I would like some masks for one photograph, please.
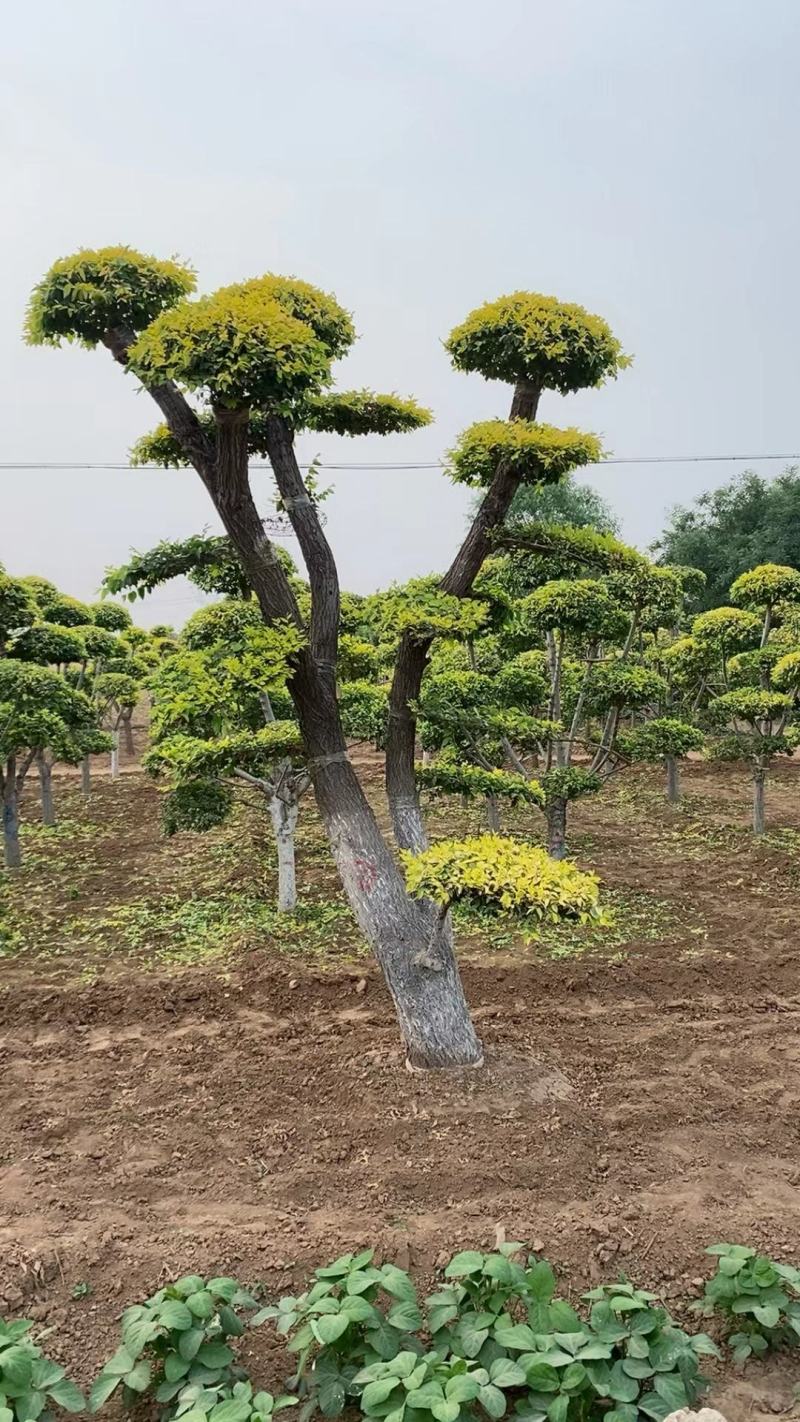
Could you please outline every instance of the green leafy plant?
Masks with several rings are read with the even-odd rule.
[[[228,1341],[246,1331],[242,1315],[257,1309],[257,1301],[232,1278],[220,1277],[204,1281],[200,1275],[187,1275],[157,1292],[144,1303],[127,1307],[122,1316],[121,1343],[93,1383],[89,1399],[90,1411],[96,1412],[121,1385],[125,1404],[130,1406],[145,1393],[153,1396],[158,1403],[171,1404],[184,1388],[196,1385],[205,1389],[230,1386],[244,1376]],[[171,1405],[163,1409],[162,1417],[174,1415]],[[220,1422],[234,1422],[226,1417]]]
[[[475,1417],[475,1407],[490,1418],[502,1418],[507,1407],[504,1389],[523,1386],[526,1374],[518,1364],[507,1358],[498,1358],[488,1369],[470,1361],[455,1357],[444,1358],[436,1350],[421,1356],[412,1351],[404,1351],[388,1362],[381,1361],[365,1367],[356,1375],[355,1383],[362,1386],[359,1402],[363,1416],[402,1422],[407,1413],[422,1422],[428,1417],[437,1422],[457,1422],[461,1417]]]
[[[717,1271],[705,1287],[704,1296],[691,1307],[705,1316],[721,1313],[739,1325],[727,1340],[736,1363],[743,1363],[753,1354],[762,1356],[769,1351],[784,1346],[797,1346],[800,1335],[800,1270],[790,1265],[777,1262],[749,1247],[721,1242],[711,1246],[705,1252],[717,1259]]]
[[[45,1357],[30,1335],[34,1323],[24,1319],[7,1322],[0,1318],[0,1422],[53,1422],[52,1404],[73,1414],[85,1409],[85,1399],[76,1385],[67,1378],[65,1369]]]
[[[201,1383],[190,1383],[180,1388],[171,1411],[171,1417],[186,1422],[268,1422],[280,1411],[288,1407],[297,1405],[298,1398],[287,1395],[276,1396],[266,1391],[254,1391],[252,1383],[247,1379],[234,1383],[232,1387],[221,1384],[208,1386]]]
[[[635,1288],[629,1281],[621,1280],[589,1291],[583,1298],[591,1303],[590,1324],[592,1335],[598,1342],[611,1345],[611,1359],[587,1364],[588,1380],[599,1397],[613,1401],[613,1410],[605,1414],[606,1422],[636,1422],[640,1414],[660,1422],[671,1412],[694,1404],[707,1388],[709,1383],[700,1372],[699,1357],[719,1356],[717,1347],[706,1334],[690,1335],[675,1325],[667,1310],[657,1305],[655,1295]]]
[[[312,1287],[297,1297],[288,1296],[260,1311],[253,1320],[254,1324],[273,1318],[278,1333],[288,1338],[288,1348],[299,1355],[293,1385],[303,1394],[313,1394],[324,1416],[339,1416],[347,1402],[361,1391],[355,1379],[360,1370],[375,1363],[392,1361],[401,1351],[423,1353],[422,1344],[410,1336],[423,1325],[416,1290],[407,1273],[391,1263],[378,1268],[373,1265],[374,1252],[368,1249],[356,1254],[347,1254],[314,1272]],[[376,1302],[381,1294],[389,1297],[385,1308]]]

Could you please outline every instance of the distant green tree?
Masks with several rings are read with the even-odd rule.
[[[739,575],[755,566],[771,563],[800,569],[800,468],[791,466],[775,479],[767,479],[753,471],[746,471],[719,488],[702,494],[691,507],[676,506],[670,513],[668,525],[653,549],[661,563],[687,565],[701,569],[706,575],[707,583],[696,595],[695,610],[700,611],[727,603],[729,586]]]
[[[509,522],[532,521],[559,525],[566,524],[576,527],[590,527],[601,533],[619,534],[620,524],[606,500],[590,486],[567,478],[561,483],[545,485],[524,485],[519,488],[512,502],[509,514]]]

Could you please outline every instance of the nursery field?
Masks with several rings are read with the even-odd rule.
[[[0,1084],[0,1313],[29,1315],[56,1327],[50,1350],[85,1384],[113,1347],[118,1309],[189,1269],[233,1274],[278,1296],[335,1253],[369,1244],[425,1279],[456,1249],[519,1238],[548,1254],[569,1293],[621,1271],[662,1294],[678,1314],[709,1271],[702,1247],[721,1238],[761,1246],[778,1258],[800,1258],[800,995],[797,974],[797,924],[800,919],[800,801],[795,764],[777,767],[769,788],[769,833],[757,844],[748,831],[747,767],[689,763],[682,806],[668,807],[656,771],[630,770],[598,797],[576,804],[571,846],[583,865],[599,870],[612,921],[604,928],[550,929],[534,942],[472,917],[457,925],[466,989],[488,1053],[486,1070],[425,1077],[405,1073],[389,1000],[338,891],[321,830],[305,806],[298,839],[300,908],[288,925],[275,914],[273,840],[255,807],[206,835],[160,836],[157,790],[132,762],[114,785],[99,770],[87,805],[74,775],[57,780],[58,827],[36,828],[33,796],[24,808],[25,865],[0,888]],[[791,1406],[793,1364],[779,1361],[727,1379],[713,1399],[733,1421]],[[451,800],[433,808],[434,830],[462,833],[479,822]],[[537,837],[542,816],[520,808],[503,827]],[[381,802],[379,757],[360,755],[360,770]],[[269,1347],[259,1333],[249,1348]]]

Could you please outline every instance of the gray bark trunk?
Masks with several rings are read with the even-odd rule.
[[[679,803],[681,798],[679,768],[677,757],[670,755],[664,757],[667,774],[667,796],[668,800],[671,804],[675,804]]]
[[[119,752],[120,736],[118,727],[112,730],[113,744],[111,751],[110,771],[112,780],[119,778]]]
[[[133,708],[122,713],[122,720],[123,741],[126,753],[131,759],[135,754],[135,747],[132,726],[132,722]]]
[[[498,800],[495,795],[487,795],[486,800],[487,826],[490,831],[494,833],[499,833],[501,828],[500,810]]]
[[[285,799],[275,795],[268,804],[277,848],[278,874],[278,912],[293,912],[297,904],[295,857],[295,834],[298,815],[298,804],[296,799]]]
[[[752,818],[754,834],[759,835],[763,834],[765,829],[765,786],[766,772],[763,767],[755,766],[753,774],[753,807]]]
[[[81,790],[82,794],[86,799],[91,795],[91,763],[90,758],[87,754],[81,761]]]
[[[44,754],[36,757],[37,770],[39,777],[42,820],[44,826],[55,826],[56,820],[52,784],[52,766],[48,763]]]
[[[21,855],[19,839],[19,827],[18,798],[16,778],[16,761],[14,756],[7,758],[3,780],[3,827],[4,861],[7,868],[13,869],[21,867]]]
[[[548,851],[551,857],[557,860],[563,859],[566,854],[567,800],[563,798],[555,798],[547,806],[546,812]]]

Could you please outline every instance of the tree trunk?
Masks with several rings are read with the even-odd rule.
[[[114,727],[112,731],[113,743],[111,753],[110,771],[112,780],[116,780],[119,776],[119,760],[120,738],[119,727]]]
[[[85,755],[81,762],[81,791],[84,798],[89,798],[91,791],[91,763],[89,755]]]
[[[417,640],[413,635],[404,632],[399,643],[390,697],[386,758],[386,786],[392,818],[395,839],[399,847],[417,852],[427,846],[427,836],[415,783],[414,762],[416,723],[411,704],[418,699],[432,639]],[[491,532],[504,522],[519,482],[505,461],[501,461],[464,541],[440,586],[445,593],[461,597],[468,594],[481,567],[491,548]],[[522,380],[516,387],[510,411],[510,419],[535,419],[541,390],[536,386]]]
[[[550,801],[546,808],[548,851],[551,857],[557,860],[563,859],[566,854],[566,834],[568,801],[564,798],[560,797]]]
[[[680,786],[679,767],[677,758],[671,754],[664,757],[667,775],[667,795],[668,801],[672,804],[679,804],[681,797]]]
[[[295,861],[295,833],[298,815],[298,804],[295,798],[285,799],[275,794],[269,804],[270,817],[276,841],[278,866],[278,912],[293,912],[297,904]]]
[[[495,833],[499,833],[501,829],[501,822],[499,804],[498,799],[496,795],[486,795],[486,802],[487,825],[490,832]]]
[[[135,756],[135,747],[132,726],[132,722],[133,708],[127,708],[122,714],[122,719],[123,741],[127,757],[132,758]]]
[[[52,784],[52,766],[47,760],[45,754],[41,753],[36,758],[37,769],[39,777],[42,820],[44,826],[55,826],[56,820]]]
[[[482,1047],[472,1025],[445,921],[431,946],[431,907],[412,899],[348,757],[336,698],[335,661],[337,618],[331,623],[331,613],[339,608],[328,556],[319,552],[319,531],[309,543],[307,521],[313,508],[304,489],[291,445],[282,440],[270,442],[270,455],[281,495],[309,562],[312,590],[316,585],[315,557],[325,558],[320,607],[312,619],[310,641],[293,658],[294,671],[288,685],[297,713],[316,799],[346,895],[361,930],[375,954],[392,995],[410,1066],[424,1068],[476,1065],[482,1062]],[[241,559],[267,623],[286,615],[295,618],[294,600],[252,500],[247,471],[247,421],[218,410],[218,448],[214,503]],[[275,611],[275,586],[283,578],[286,611]],[[304,493],[296,493],[295,477]]]
[[[753,832],[757,835],[763,834],[765,829],[765,789],[766,771],[763,766],[755,765],[753,772],[753,810],[752,814]]]
[[[3,825],[4,861],[7,868],[13,869],[21,867],[21,856],[19,838],[18,796],[16,778],[16,759],[12,756],[7,759],[3,779]]]

